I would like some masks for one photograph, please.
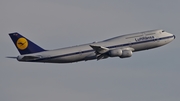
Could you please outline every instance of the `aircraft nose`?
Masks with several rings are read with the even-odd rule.
[[[175,34],[174,36],[173,34],[175,40],[176,37]]]
[[[170,33],[167,32],[167,35],[170,36],[175,39],[176,37],[174,34]]]

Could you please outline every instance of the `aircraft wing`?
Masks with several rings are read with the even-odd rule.
[[[109,48],[108,48],[101,46],[90,45],[90,47],[92,47],[94,51],[100,54],[101,54],[105,53],[109,51]]]
[[[109,48],[108,48],[101,46],[90,45],[90,47],[92,47],[96,54],[96,58],[97,60],[104,59],[110,57],[111,57],[111,54],[108,53],[111,52],[115,51],[117,50],[110,50]],[[120,49],[116,49],[118,50],[116,51],[120,50],[122,51],[123,50],[127,50],[134,51],[134,49],[130,47],[124,47]],[[119,57],[123,54],[122,53],[120,54],[116,54],[118,52],[115,52],[115,57],[116,56],[120,56]],[[112,56],[112,57],[113,57],[114,56]]]
[[[97,60],[108,58],[108,56],[104,53],[107,53],[109,50],[110,49],[102,46],[100,46],[90,45],[91,49],[92,47],[93,49],[94,50],[96,54]]]

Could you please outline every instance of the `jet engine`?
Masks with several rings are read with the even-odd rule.
[[[118,57],[123,58],[131,57],[132,55],[132,51],[130,50],[122,50],[122,55]]]
[[[112,57],[118,57],[122,55],[122,50],[120,49],[113,49],[115,50],[110,50],[108,53],[109,56]]]
[[[108,56],[111,57],[116,57],[125,58],[133,56],[132,55],[132,51],[130,50],[125,50],[117,49],[113,49],[115,50],[111,50],[108,52]]]

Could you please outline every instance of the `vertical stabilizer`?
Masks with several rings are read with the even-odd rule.
[[[10,33],[9,35],[14,43],[16,47],[21,55],[25,54],[29,54],[34,53],[45,51],[45,50],[34,43],[28,39],[16,32],[14,33]]]

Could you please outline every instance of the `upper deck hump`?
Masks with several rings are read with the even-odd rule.
[[[108,39],[102,41],[102,42],[113,41],[117,39],[121,39],[119,38],[126,39],[135,37],[139,37],[143,35],[144,34],[155,33],[160,31],[164,31],[160,29],[158,30],[153,30],[141,32],[134,33],[122,35]]]

